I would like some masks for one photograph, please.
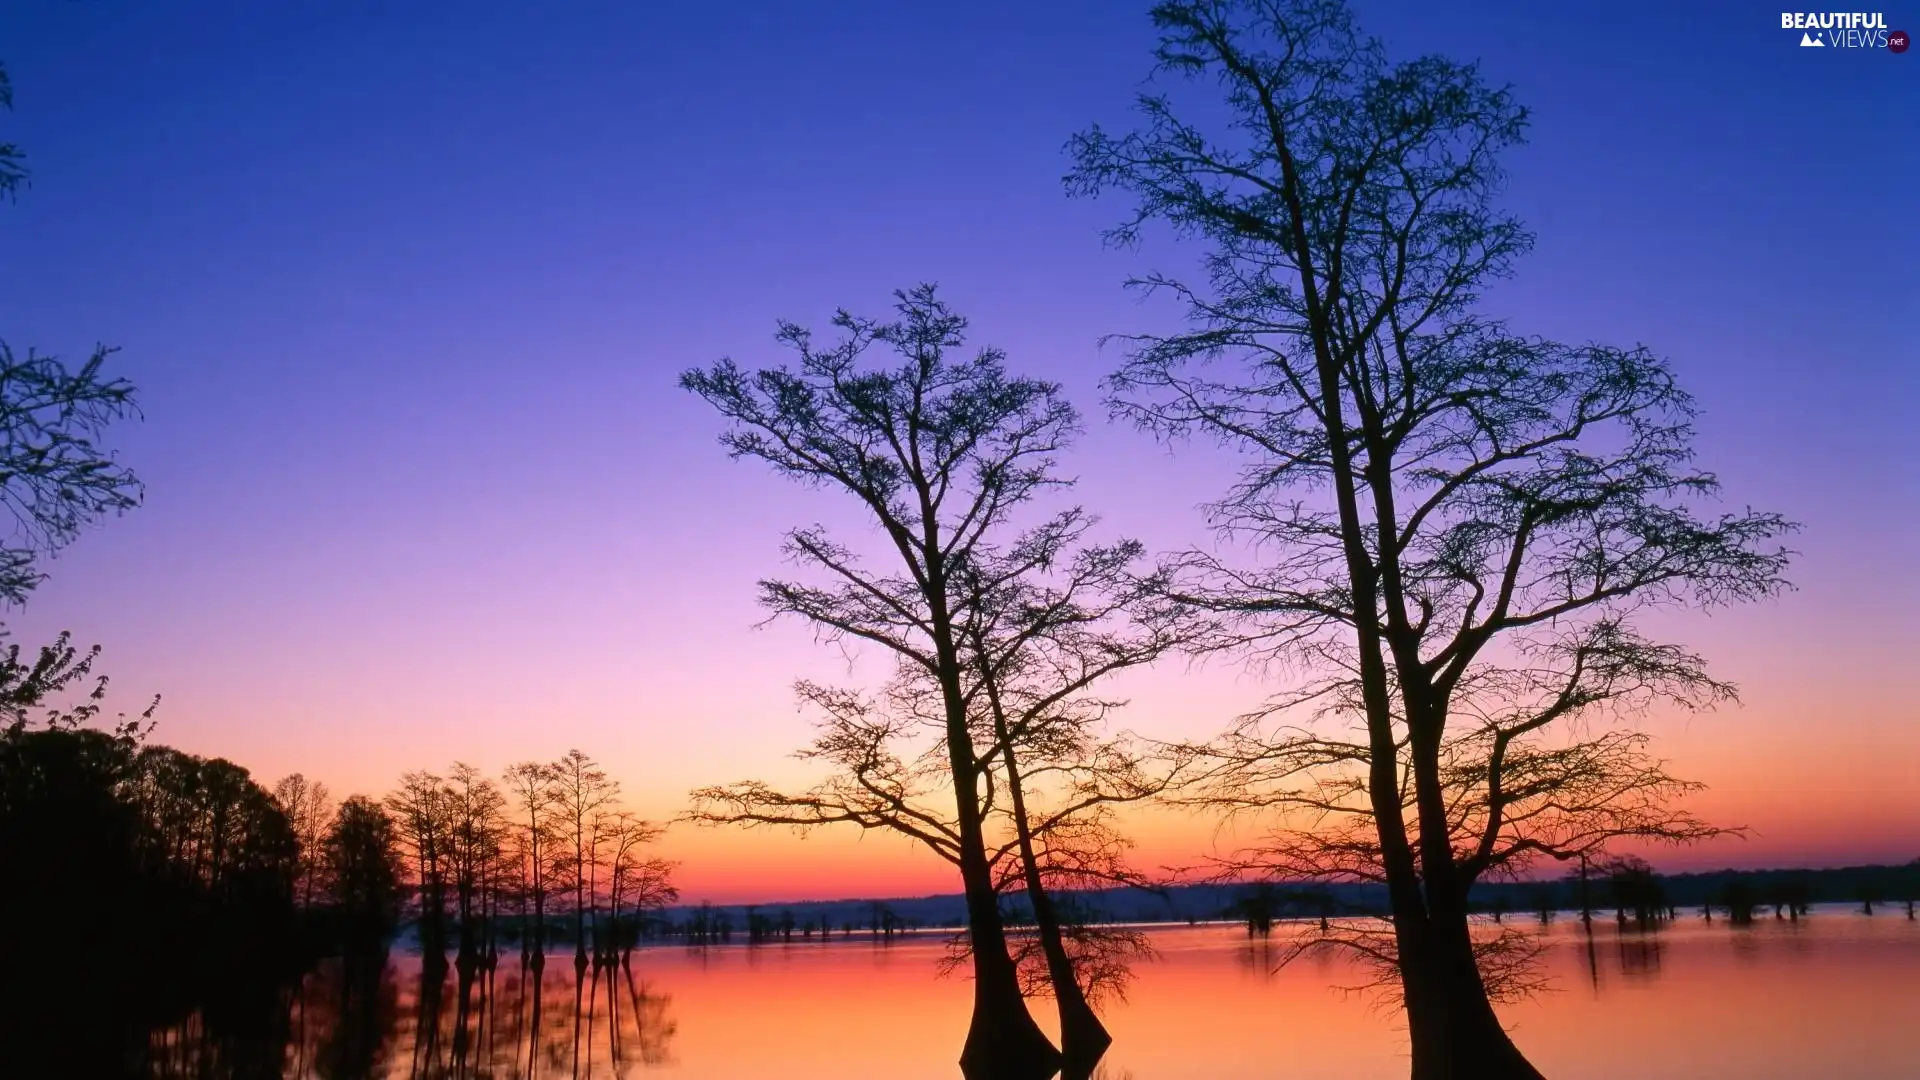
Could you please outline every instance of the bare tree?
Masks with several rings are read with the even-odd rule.
[[[591,921],[596,944],[600,938],[596,902],[592,890],[600,862],[600,850],[604,838],[594,826],[599,813],[613,804],[618,795],[619,783],[610,779],[591,757],[574,748],[550,766],[553,779],[553,811],[558,833],[564,841],[565,886],[573,890],[576,927],[576,967],[587,964],[587,938]]]
[[[407,857],[414,880],[421,945],[428,958],[444,957],[447,883],[453,848],[451,798],[444,779],[427,771],[414,771],[403,775],[400,788],[386,797],[386,804],[393,818],[401,848]]]
[[[1049,889],[1139,883],[1116,854],[1125,846],[1111,823],[1114,806],[1156,797],[1175,780],[1188,754],[1151,762],[1124,739],[1103,739],[1099,733],[1109,712],[1121,703],[1095,696],[1095,688],[1116,673],[1153,663],[1173,649],[1202,643],[1212,628],[1188,606],[1168,602],[1165,571],[1140,566],[1144,551],[1134,540],[1103,547],[1081,543],[1093,520],[1076,507],[1031,531],[1007,552],[981,552],[959,574],[965,600],[960,634],[969,665],[967,701],[978,717],[1008,795],[1003,808],[1011,827],[1010,855],[1035,919],[1036,941],[1060,1017],[1063,1051],[1070,1072],[1089,1071],[1112,1041],[1088,1000],[1091,985],[1116,986],[1126,950],[1143,951],[1139,935],[1104,933],[1080,920],[1064,918]]]
[[[333,822],[334,808],[330,793],[323,783],[309,780],[298,772],[284,778],[275,786],[274,796],[291,824],[299,848],[296,885],[302,907],[311,909],[316,891],[325,891],[324,878],[329,864],[325,848],[326,838]]]
[[[551,859],[552,815],[555,799],[555,778],[551,764],[523,761],[509,767],[503,777],[513,822],[512,833],[517,850],[523,900],[521,915],[524,923],[527,902],[532,904],[532,923],[530,929],[523,925],[523,947],[533,958],[543,957],[546,937],[545,918]]]
[[[610,962],[617,951],[623,959],[630,956],[632,948],[650,912],[658,911],[677,897],[677,890],[671,883],[672,864],[666,860],[645,855],[646,849],[664,834],[664,827],[625,811],[615,811],[605,815],[598,828],[607,838],[609,919],[612,931],[603,947]],[[630,934],[621,929],[622,910],[629,905],[633,908],[635,922]]]
[[[482,942],[479,935],[485,924],[486,888],[499,858],[506,830],[506,800],[492,782],[473,766],[456,762],[449,772],[445,788],[448,816],[449,859],[459,926],[459,955],[468,961],[477,955]]]
[[[1212,509],[1215,525],[1258,557],[1192,556],[1189,598],[1245,619],[1249,648],[1302,674],[1303,686],[1236,730],[1241,741],[1216,773],[1216,795],[1285,812],[1296,834],[1345,818],[1358,845],[1313,841],[1309,862],[1331,873],[1378,873],[1392,909],[1391,957],[1401,981],[1417,1079],[1538,1077],[1496,1021],[1467,921],[1467,889],[1501,863],[1555,845],[1544,819],[1515,820],[1533,794],[1527,771],[1577,775],[1579,757],[1619,752],[1579,742],[1583,723],[1664,700],[1703,706],[1731,695],[1689,651],[1639,635],[1633,617],[1654,605],[1706,607],[1769,596],[1784,585],[1783,519],[1749,511],[1705,516],[1694,509],[1718,484],[1691,464],[1692,406],[1665,363],[1642,348],[1574,347],[1521,336],[1478,311],[1479,289],[1507,272],[1531,242],[1521,224],[1493,208],[1500,152],[1520,139],[1526,114],[1471,66],[1432,56],[1391,65],[1336,1],[1193,0],[1156,6],[1161,74],[1213,87],[1226,106],[1188,109],[1169,87],[1141,98],[1142,128],[1118,137],[1094,128],[1074,139],[1074,192],[1126,191],[1138,210],[1114,235],[1131,241],[1158,220],[1207,244],[1204,285],[1155,274],[1141,283],[1186,305],[1188,331],[1139,337],[1112,385],[1117,410],[1162,435],[1214,438],[1245,456],[1242,477]],[[1628,801],[1672,787],[1655,780]],[[1463,838],[1463,805],[1478,818]]]
[[[1044,489],[1059,485],[1053,457],[1077,429],[1078,417],[1053,383],[1007,375],[1002,354],[990,348],[961,361],[965,322],[924,286],[897,295],[897,320],[885,323],[840,312],[833,321],[843,338],[823,348],[805,328],[783,323],[778,339],[797,353],[798,367],[745,371],[730,361],[683,374],[681,384],[710,403],[730,422],[721,442],[733,456],[758,459],[792,480],[848,494],[881,533],[888,570],[871,565],[820,526],[796,529],[787,535],[787,553],[812,579],[761,582],[761,602],[774,613],[800,616],[828,639],[875,644],[939,690],[941,778],[954,811],[929,814],[912,802],[934,778],[886,748],[906,722],[878,715],[852,698],[835,702],[813,753],[845,769],[817,808],[759,785],[703,792],[744,820],[839,820],[902,828],[956,864],[966,899],[974,965],[974,1010],[960,1063],[968,1076],[1043,1077],[1058,1069],[1058,1055],[1027,1010],[1006,945],[983,829],[993,756],[976,743],[958,626],[964,600],[955,577],[977,557],[1015,541],[1015,514]],[[877,348],[897,354],[898,366],[875,367],[867,356]]]

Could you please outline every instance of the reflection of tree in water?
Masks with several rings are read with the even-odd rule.
[[[1617,956],[1621,972],[1624,978],[1647,980],[1659,975],[1665,943],[1657,937],[1621,934],[1617,940]]]
[[[501,969],[378,957],[356,961],[326,960],[300,983],[208,1002],[180,1022],[155,1030],[148,1040],[144,1073],[153,1078],[194,1077],[203,1080],[279,1077],[295,1080],[438,1080],[479,1076],[501,1080],[606,1080],[673,1063],[671,1045],[676,1029],[669,996],[655,991],[627,965],[607,965],[576,972],[571,965],[551,965],[542,973],[516,966]]]
[[[670,1014],[671,996],[656,993],[626,965],[591,966],[578,972],[571,965],[458,971],[450,994],[424,969],[416,981],[412,1077],[625,1077],[638,1068],[671,1064],[670,1045],[676,1028]]]
[[[376,961],[360,958],[329,962],[303,983],[299,991],[297,1030],[303,1039],[296,1052],[295,1067],[306,1073],[301,1063],[311,1063],[311,1076],[318,1080],[342,1080],[383,1075],[389,1070],[399,993],[395,973],[383,957]],[[309,1053],[306,1040],[314,1041]]]
[[[179,1021],[160,1030],[146,1041],[144,1071],[153,1077],[198,1076],[211,1077],[276,1076],[289,1038],[291,989],[249,982],[227,992],[214,994]],[[88,1059],[86,1049],[76,1045],[82,1056],[67,1063],[80,1066],[77,1075],[105,1065]],[[81,1043],[97,1038],[97,1034],[77,1029],[72,1036]]]

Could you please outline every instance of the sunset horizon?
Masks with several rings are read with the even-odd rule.
[[[1176,1080],[1182,995],[1254,972],[1382,992],[1395,1033],[1352,1024],[1353,1061],[1416,1080],[1576,1079],[1641,1069],[1622,1047],[1582,1058],[1579,1032],[1602,1015],[1660,1028],[1621,988],[1692,964],[1733,975],[1724,947],[1768,951],[1764,975],[1841,986],[1913,971],[1914,946],[1875,912],[1920,901],[1920,709],[1904,552],[1920,529],[1920,11],[1783,14],[1746,0],[1603,10],[1486,0],[1070,0],[969,6],[25,3],[0,16],[0,870],[25,883],[0,923],[62,925],[166,992],[128,991],[101,1011],[140,1080],[224,987],[284,1003],[249,1035],[274,1080],[390,1076],[395,1001],[417,1012],[408,1051],[468,1053],[468,994],[517,959],[531,997],[503,1077],[536,1080],[542,994],[572,994],[576,1022],[671,1066],[670,997],[625,975],[648,951],[844,940],[940,927],[964,991],[913,988],[882,952],[750,973],[662,962],[687,990],[688,1068],[751,1073],[712,1032],[808,970],[854,1000],[895,985],[901,1022],[870,1050],[875,1075],[958,1063],[965,1080]],[[1092,897],[1199,884],[1206,906],[1136,919]],[[948,899],[866,923],[765,915],[833,901]],[[1270,1061],[1229,1036],[1196,1050],[1191,1068],[1251,1080]],[[1853,1061],[1841,1045],[1888,1033],[1832,1022],[1780,1069]],[[71,959],[58,935],[19,934],[0,961],[52,972]],[[1751,1060],[1662,1050],[1676,1080]],[[1592,1010],[1524,1003],[1571,972]],[[796,1052],[802,1074],[834,1060],[830,1038]]]

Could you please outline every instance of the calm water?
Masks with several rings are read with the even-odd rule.
[[[692,1078],[951,1078],[966,1019],[967,984],[933,974],[940,943],[913,937],[884,947],[858,942],[654,949],[634,954],[631,969],[577,981],[567,956],[549,963],[536,993],[512,956],[464,987],[457,973],[423,981],[418,958],[396,956],[384,970],[351,974],[331,962],[289,993],[272,1031],[237,1036],[203,1014],[152,1036],[152,1075],[214,1077],[273,1073],[300,1079],[373,1077],[611,1078],[653,1075]],[[1554,990],[1501,1010],[1521,1046],[1551,1078],[1920,1078],[1920,926],[1895,909],[1870,917],[1831,908],[1796,925],[1767,918],[1747,929],[1690,917],[1654,934],[1618,933],[1597,923],[1591,951],[1573,919],[1546,930]],[[1142,965],[1126,1002],[1106,1009],[1116,1043],[1101,1071],[1109,1080],[1192,1078],[1404,1078],[1405,1038],[1391,1009],[1339,989],[1361,977],[1341,962],[1311,959],[1273,972],[1274,947],[1252,944],[1234,927],[1197,927],[1156,931],[1157,961]]]

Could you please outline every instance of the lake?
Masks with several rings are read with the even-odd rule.
[[[935,976],[943,941],[923,934],[880,944],[860,940],[690,948],[666,945],[634,952],[630,967],[576,981],[570,955],[550,958],[537,991],[513,953],[463,986],[457,971],[424,981],[419,957],[394,954],[383,969],[350,972],[336,959],[282,993],[270,1023],[240,1023],[207,1009],[150,1036],[151,1076],[278,1075],[296,1080],[374,1077],[610,1078],[655,1075],[701,1080],[954,1078],[970,992],[964,979]],[[1500,1010],[1521,1048],[1554,1080],[1756,1078],[1844,1080],[1920,1076],[1920,925],[1895,908],[1870,916],[1836,907],[1820,907],[1798,924],[1764,917],[1748,928],[1702,921],[1697,912],[1644,935],[1597,920],[1590,940],[1568,916],[1543,929],[1551,990]],[[1404,1078],[1408,1068],[1397,1014],[1378,998],[1343,990],[1362,978],[1348,963],[1315,956],[1274,971],[1279,942],[1250,941],[1241,927],[1210,925],[1153,930],[1156,959],[1140,966],[1125,999],[1103,1010],[1116,1041],[1099,1074],[1111,1080]],[[1036,1002],[1036,1014],[1051,1025],[1051,1002]]]

